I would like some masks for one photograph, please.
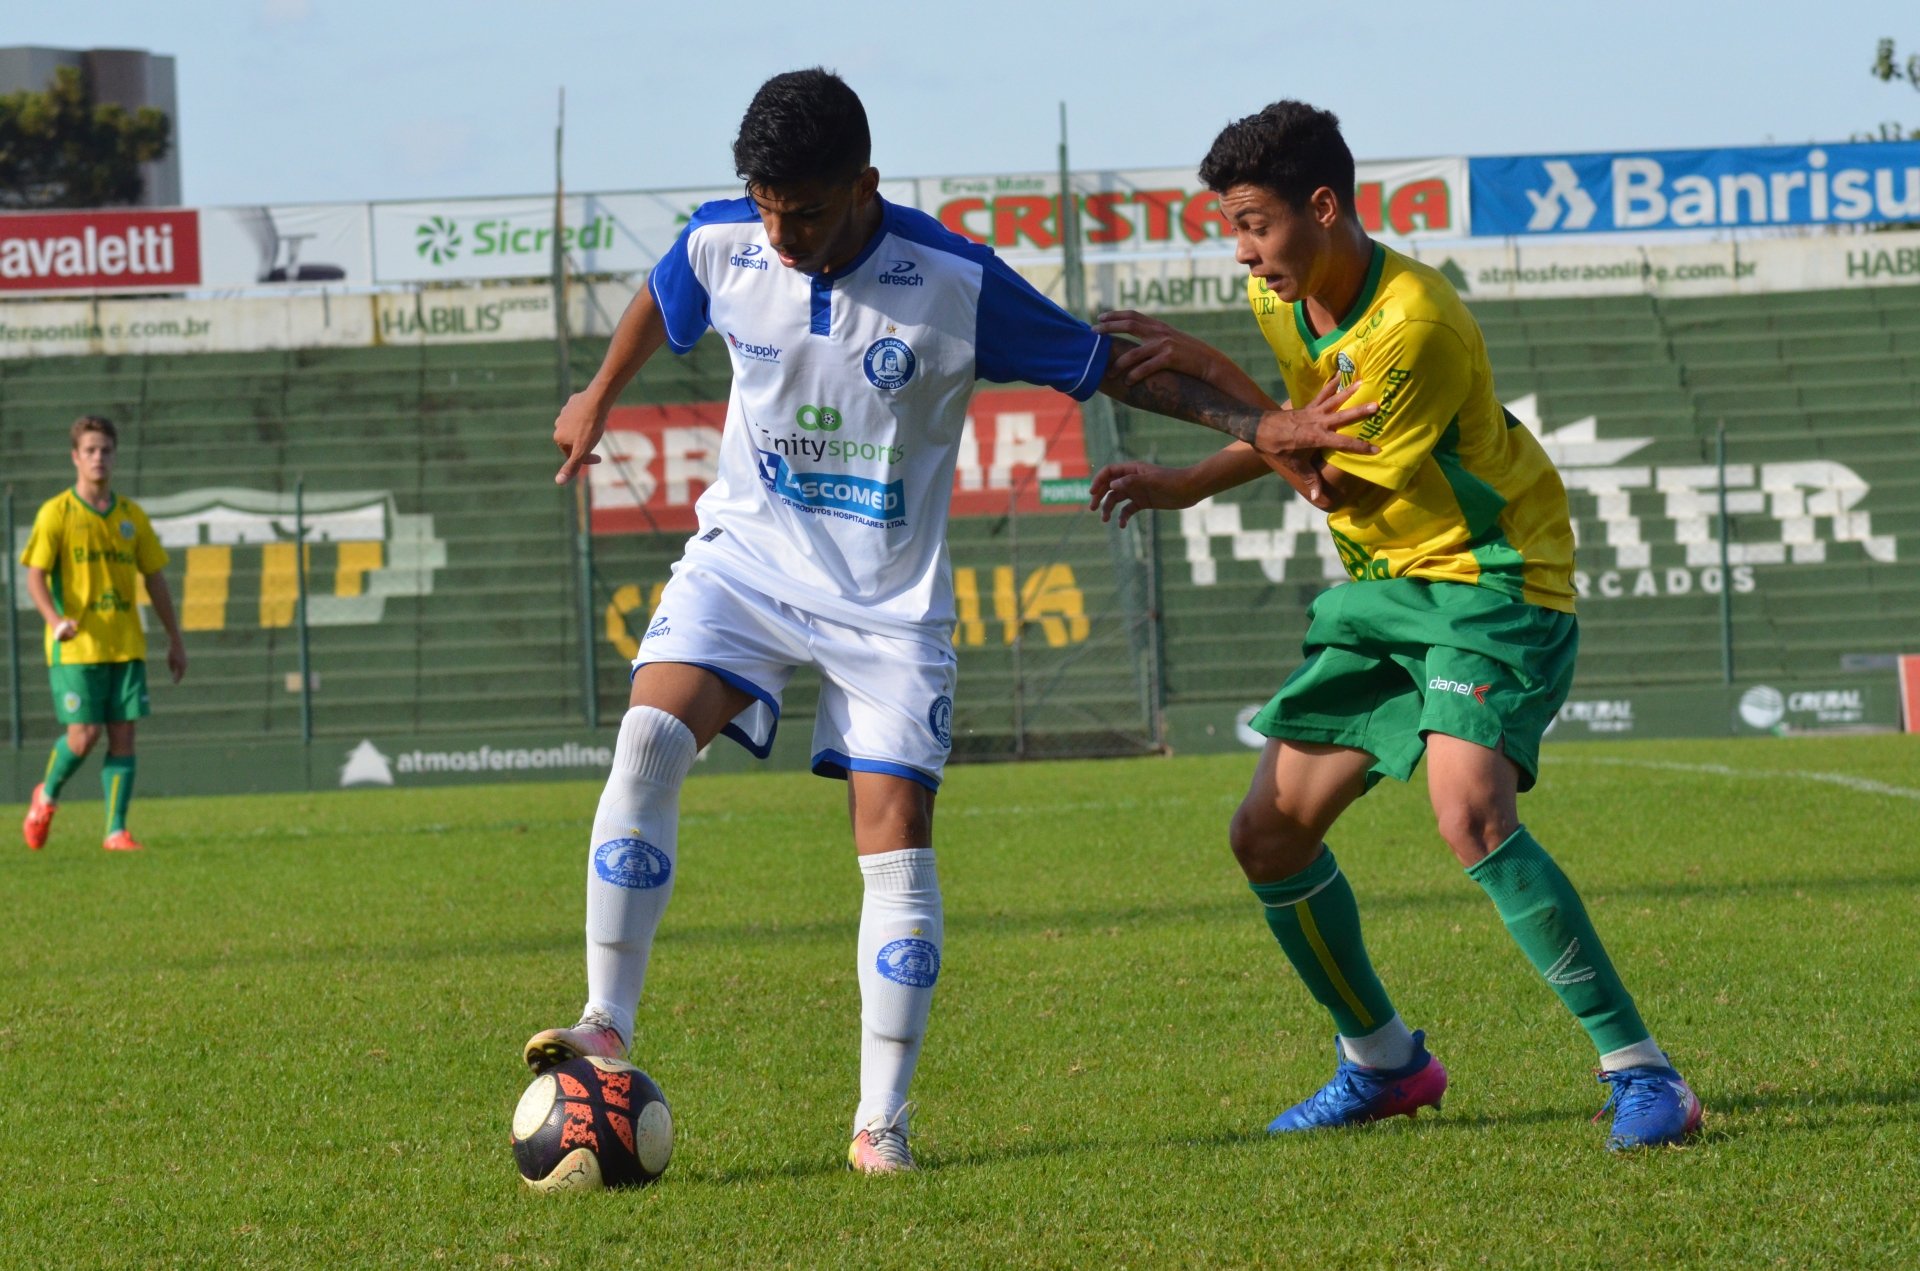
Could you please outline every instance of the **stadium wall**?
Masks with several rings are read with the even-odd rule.
[[[0,462],[20,539],[37,503],[70,481],[64,427],[81,411],[104,411],[124,426],[118,487],[145,503],[173,547],[170,575],[195,661],[186,685],[155,687],[156,715],[142,726],[142,789],[155,793],[595,775],[611,732],[589,729],[580,664],[583,626],[597,652],[593,702],[609,724],[625,702],[624,669],[685,534],[727,388],[727,359],[714,342],[649,370],[622,404],[595,479],[592,588],[581,604],[569,497],[551,488],[548,425],[557,396],[550,290],[507,286],[379,296],[0,305]],[[1696,248],[1462,248],[1440,259],[1481,318],[1504,398],[1554,453],[1572,492],[1580,544],[1583,659],[1555,738],[1798,732],[1895,726],[1894,660],[1920,633],[1920,461],[1910,445],[1920,408],[1920,296],[1919,235],[1890,234],[1741,244],[1750,268],[1707,276]],[[1114,453],[1185,463],[1213,446],[1210,433],[1123,412],[1111,427],[1052,395],[989,387],[977,400],[957,483],[953,549],[961,599],[958,758],[1233,748],[1248,743],[1241,721],[1294,663],[1307,600],[1340,573],[1314,517],[1268,482],[1115,537],[1074,506],[1089,470]],[[0,708],[21,718],[22,745],[1,750],[17,790],[33,781],[53,730],[34,617],[12,569],[23,692],[0,685]],[[590,374],[628,291],[603,285],[573,292],[574,382]],[[1206,305],[1177,319],[1273,379],[1253,325],[1234,306]],[[804,764],[815,690],[803,677],[790,692],[775,762]],[[1717,431],[1727,432],[1728,569],[1719,567]],[[297,621],[300,561],[307,569],[310,676],[301,680]],[[1593,250],[1641,263],[1565,275]],[[1729,591],[1733,684],[1724,683],[1721,592]],[[1177,294],[1142,283],[1134,303],[1166,307]],[[745,756],[720,745],[705,763],[733,769]],[[1533,285],[1616,294],[1534,295]],[[314,741],[301,741],[304,683]],[[307,548],[295,547],[296,488]]]

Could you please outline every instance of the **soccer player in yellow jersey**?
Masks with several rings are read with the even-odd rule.
[[[1570,688],[1577,645],[1569,513],[1563,484],[1536,439],[1500,406],[1480,330],[1454,290],[1436,271],[1370,240],[1354,211],[1354,163],[1332,114],[1289,100],[1227,126],[1199,169],[1235,232],[1236,259],[1250,268],[1248,298],[1293,402],[1347,391],[1378,409],[1343,430],[1376,443],[1375,454],[1325,452],[1318,461],[1269,457],[1240,442],[1184,470],[1130,462],[1107,466],[1093,479],[1094,506],[1125,521],[1140,508],[1181,508],[1275,470],[1323,511],[1351,580],[1314,600],[1302,662],[1251,725],[1270,739],[1230,829],[1231,845],[1285,954],[1337,1025],[1337,1069],[1332,1081],[1270,1123],[1272,1133],[1357,1124],[1440,1105],[1447,1073],[1400,1017],[1368,958],[1353,893],[1323,838],[1342,812],[1384,775],[1406,781],[1425,753],[1437,828],[1469,876],[1487,892],[1517,944],[1595,1043],[1614,1116],[1609,1145],[1615,1149],[1678,1142],[1699,1127],[1701,1106],[1642,1022],[1570,881],[1517,818],[1517,795],[1536,783],[1539,743]],[[1124,312],[1104,316],[1101,329],[1144,338],[1126,357],[1132,374],[1180,369],[1264,411],[1274,402],[1226,356],[1156,320]]]
[[[141,849],[125,827],[135,774],[135,721],[150,713],[145,668],[146,642],[137,606],[141,580],[170,641],[166,660],[175,683],[183,677],[188,663],[168,586],[161,572],[168,559],[144,512],[130,500],[114,494],[110,484],[118,433],[110,420],[88,414],[70,428],[75,484],[40,507],[20,562],[27,568],[27,590],[46,625],[46,648],[57,719],[66,729],[54,745],[43,782],[34,788],[22,831],[28,847],[39,850],[46,841],[61,790],[105,731],[108,745],[101,776],[106,812],[104,848],[113,852]]]

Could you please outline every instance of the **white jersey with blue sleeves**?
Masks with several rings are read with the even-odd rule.
[[[675,352],[688,352],[710,325],[726,339],[733,374],[716,480],[700,497],[686,555],[801,609],[861,628],[944,639],[955,619],[945,531],[958,447],[974,380],[1031,381],[1085,400],[1098,388],[1107,362],[1110,340],[1049,301],[989,251],[952,233],[921,212],[882,201],[882,226],[854,260],[827,275],[804,274],[779,264],[750,199],[704,204],[647,280]]]

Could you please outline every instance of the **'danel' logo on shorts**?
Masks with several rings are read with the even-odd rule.
[[[671,880],[672,862],[662,850],[636,836],[609,840],[596,847],[593,858],[594,870],[602,880],[620,887],[641,890],[657,888]]]
[[[951,746],[951,732],[952,702],[950,696],[942,695],[934,699],[929,711],[928,720],[930,728],[936,740],[943,746]]]
[[[932,942],[918,938],[901,938],[886,944],[876,956],[876,969],[885,978],[910,987],[924,988],[933,986],[937,980],[940,964],[939,950]]]
[[[1488,684],[1475,685],[1468,682],[1449,679],[1442,677],[1433,677],[1428,684],[1429,690],[1446,693],[1453,693],[1463,696],[1472,696],[1478,703],[1486,704],[1486,696],[1492,686]]]

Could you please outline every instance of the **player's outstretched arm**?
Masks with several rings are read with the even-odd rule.
[[[167,662],[173,683],[179,683],[186,672],[188,660],[169,587],[163,574],[156,571],[145,576],[146,586],[153,610],[169,636]]]
[[[564,458],[555,480],[562,485],[572,480],[584,466],[600,462],[593,452],[604,431],[608,414],[622,391],[655,352],[667,341],[665,322],[649,287],[643,284],[618,323],[601,366],[590,384],[571,396],[554,421],[553,439]]]
[[[1306,407],[1266,409],[1238,401],[1212,384],[1177,370],[1157,370],[1136,382],[1129,382],[1125,367],[1114,369],[1134,346],[1131,341],[1116,340],[1100,390],[1128,405],[1211,428],[1244,442],[1263,454],[1278,456],[1296,454],[1310,456],[1326,449],[1369,455],[1378,451],[1372,444],[1338,430],[1375,414],[1377,403],[1348,404],[1364,385],[1359,381],[1343,389],[1331,382]]]

